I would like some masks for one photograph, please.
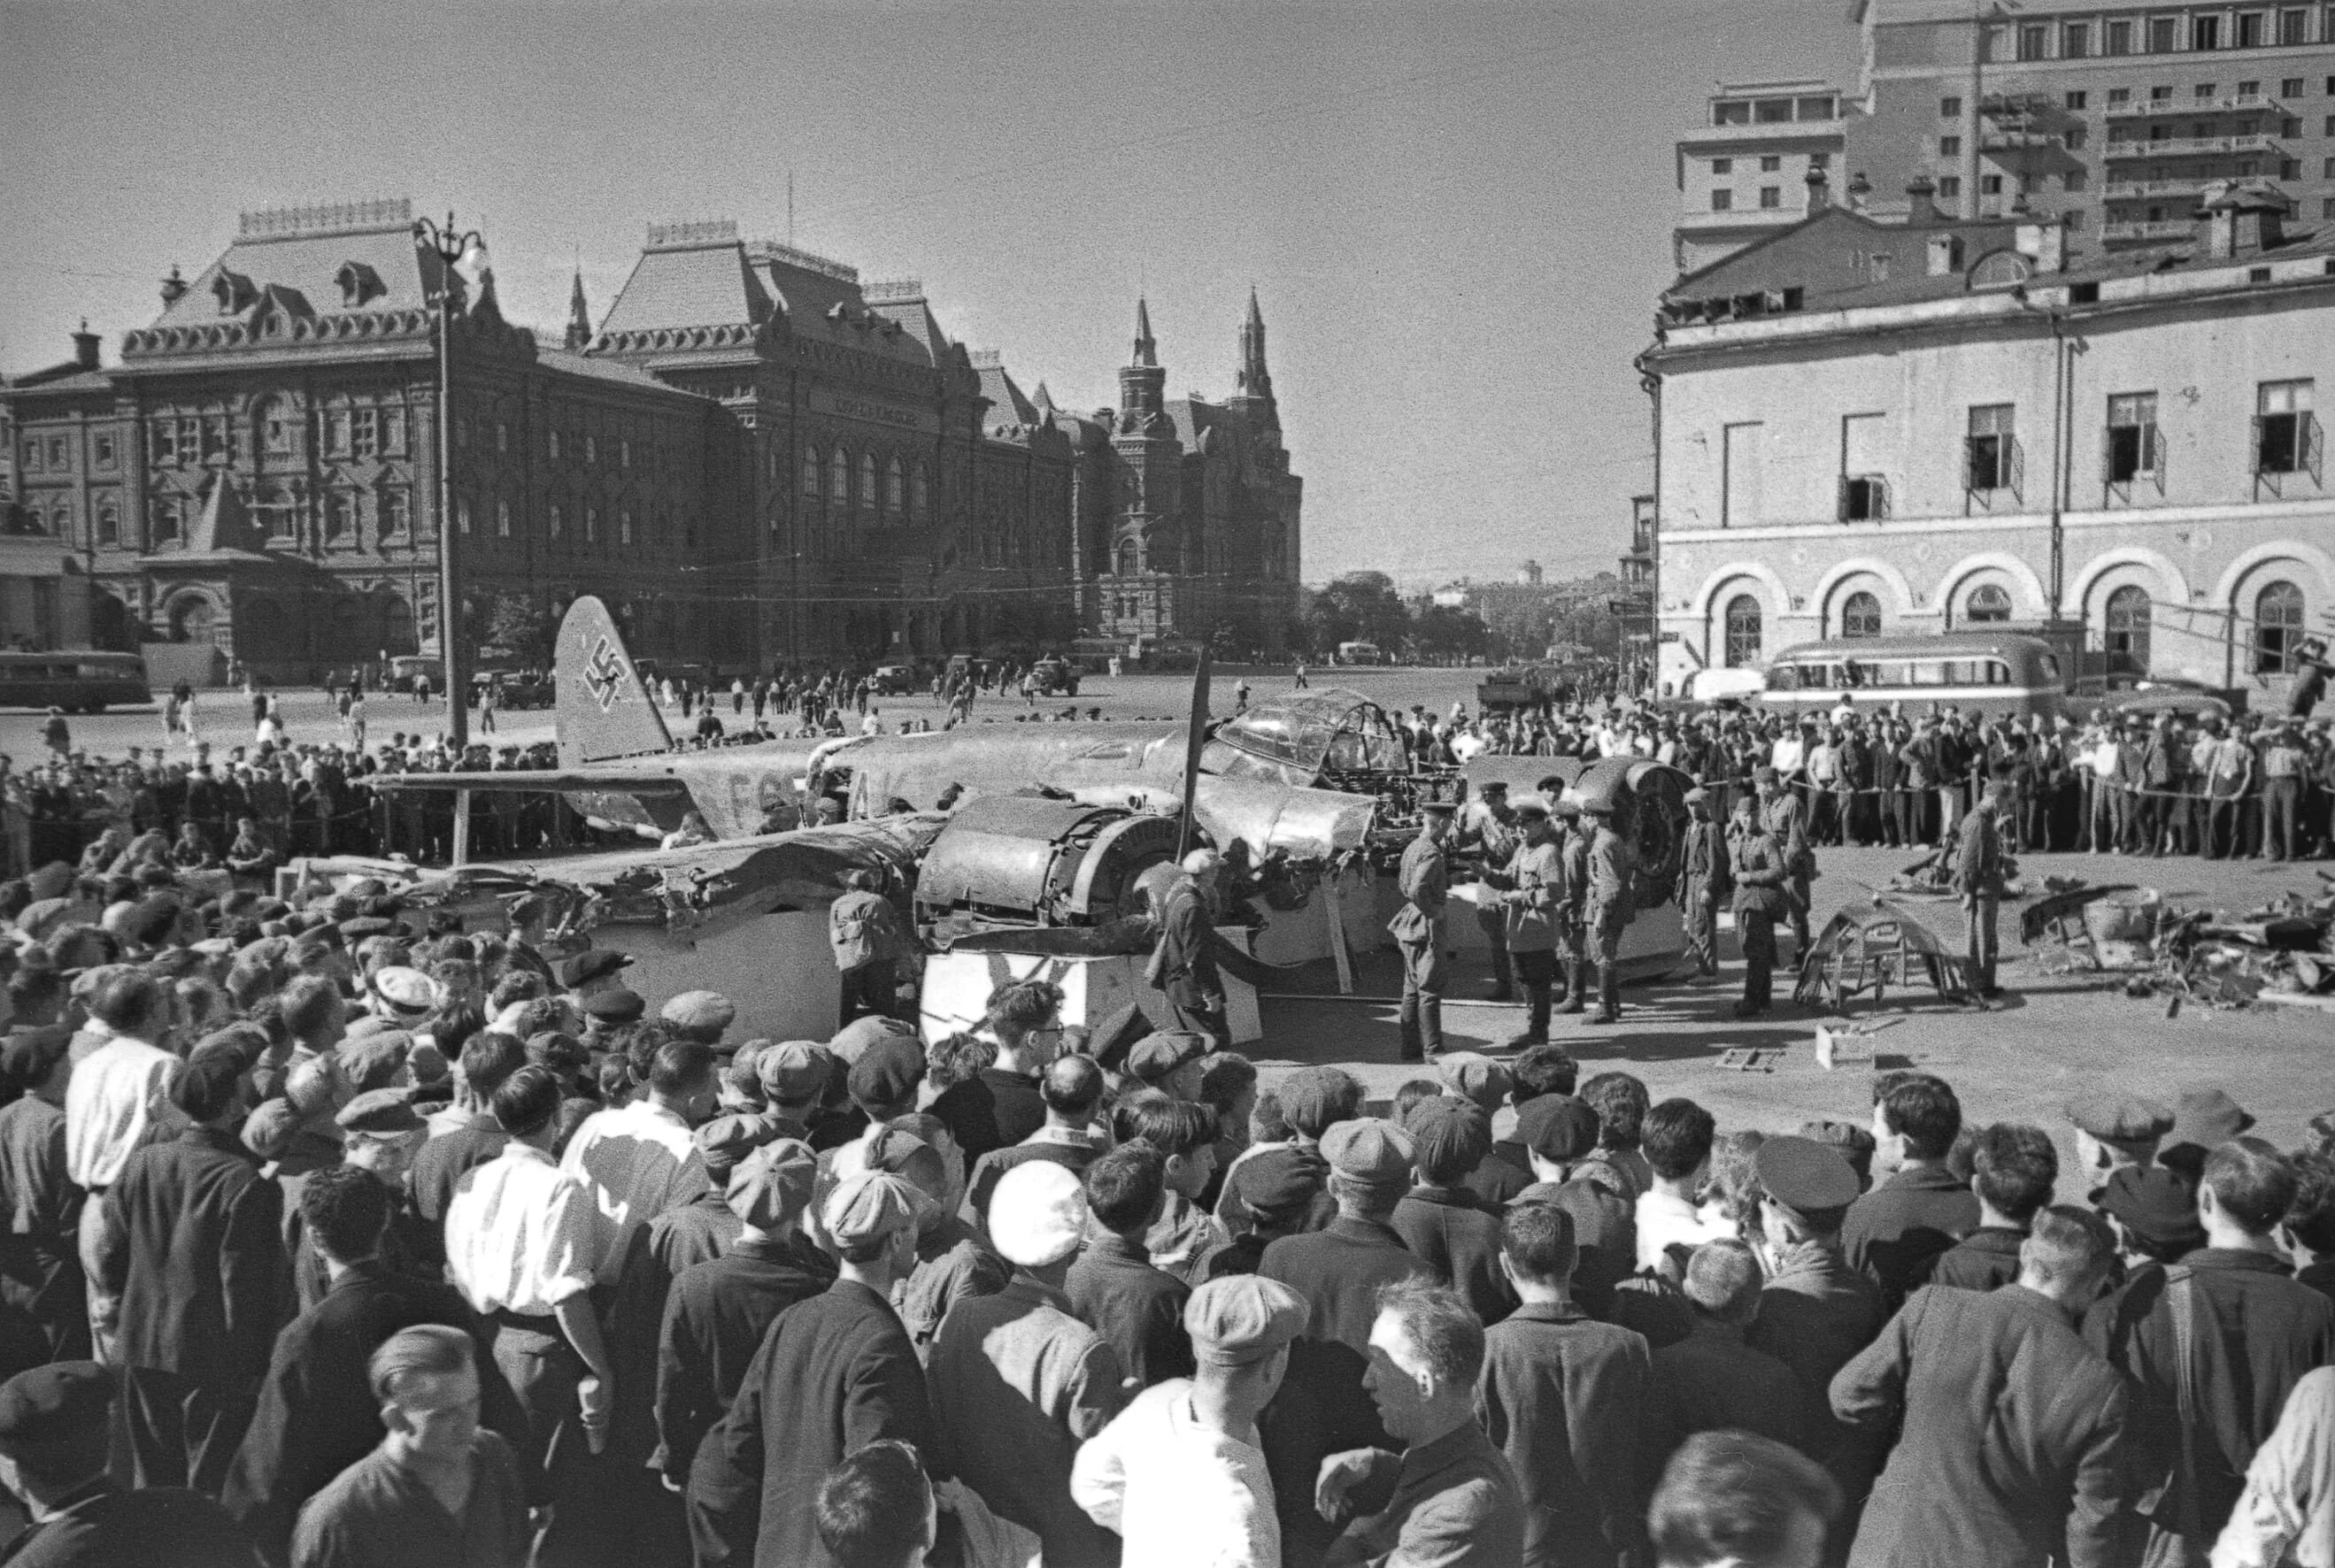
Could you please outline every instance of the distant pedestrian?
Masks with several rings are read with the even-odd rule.
[[[71,751],[71,742],[69,728],[62,708],[53,705],[48,708],[43,729],[44,743],[60,761],[66,760]]]

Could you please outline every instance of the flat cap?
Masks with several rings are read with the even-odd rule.
[[[581,1005],[586,1016],[602,1024],[615,1025],[635,1022],[645,1014],[646,1002],[636,992],[622,987],[614,987],[595,993],[584,999]]]
[[[2157,1100],[2110,1090],[2091,1090],[2069,1101],[2065,1108],[2068,1119],[2082,1131],[2102,1141],[2120,1144],[2146,1142],[2160,1137],[2174,1127],[2174,1112]]]
[[[1424,1099],[1413,1106],[1403,1124],[1419,1168],[1436,1168],[1463,1157],[1470,1169],[1489,1153],[1492,1139],[1488,1113],[1476,1103],[1445,1095]]]
[[[173,1106],[191,1118],[201,1118],[216,1114],[215,1110],[246,1070],[240,1055],[226,1050],[199,1053],[183,1061],[170,1081],[168,1097]]]
[[[865,1148],[865,1169],[897,1176],[909,1182],[920,1195],[940,1194],[947,1184],[946,1166],[934,1140],[940,1137],[935,1124],[930,1124],[927,1118],[903,1118],[878,1133]],[[920,1121],[929,1123],[920,1131],[914,1126]]]
[[[1214,1048],[1207,1037],[1193,1031],[1167,1031],[1151,1033],[1136,1041],[1129,1051],[1126,1060],[1128,1073],[1147,1084],[1158,1084],[1178,1069],[1202,1060]]]
[[[543,1031],[528,1037],[525,1043],[527,1060],[531,1063],[550,1068],[556,1071],[574,1071],[590,1066],[590,1051],[574,1036],[560,1031]]]
[[[1550,814],[1550,807],[1545,799],[1536,792],[1516,797],[1512,803],[1515,811],[1518,817],[1536,817],[1545,818]]]
[[[335,1114],[335,1123],[344,1132],[382,1137],[394,1137],[420,1130],[426,1125],[413,1108],[411,1089],[383,1088],[361,1092]]]
[[[1582,814],[1582,808],[1578,799],[1566,796],[1561,796],[1552,806],[1553,814],[1559,818],[1568,820],[1577,819]]]
[[[1242,1160],[1239,1182],[1227,1188],[1227,1203],[1237,1202],[1254,1217],[1266,1224],[1284,1224],[1294,1223],[1313,1203],[1323,1188],[1323,1166],[1316,1161],[1294,1156],[1293,1150],[1275,1149]]]
[[[337,929],[344,939],[350,943],[360,942],[368,938],[388,934],[395,930],[394,922],[383,917],[375,915],[361,915],[339,921]]]
[[[1321,1136],[1320,1151],[1335,1174],[1375,1186],[1409,1183],[1416,1155],[1410,1136],[1390,1121],[1373,1117],[1336,1123]]]
[[[374,1032],[354,1042],[344,1041],[336,1052],[351,1086],[359,1092],[394,1088],[406,1069],[412,1043],[412,1035],[401,1030]]]
[[[715,1043],[736,1018],[736,1007],[726,996],[708,989],[682,992],[665,1002],[660,1011],[660,1019],[685,1037],[709,1044]]]
[[[1515,1079],[1507,1066],[1476,1051],[1445,1052],[1437,1060],[1437,1075],[1443,1088],[1489,1111],[1502,1103],[1510,1091]]]
[[[829,1042],[828,1049],[848,1067],[854,1065],[869,1047],[878,1041],[889,1039],[914,1039],[914,1031],[908,1026],[887,1016],[869,1014],[854,1021],[837,1033]]]
[[[1211,1365],[1239,1366],[1264,1359],[1303,1334],[1310,1315],[1304,1298],[1283,1282],[1256,1274],[1235,1274],[1206,1282],[1192,1292],[1184,1307],[1183,1322],[1197,1360]]]
[[[0,1046],[0,1089],[5,1089],[12,1099],[31,1093],[44,1084],[68,1051],[73,1031],[60,1024],[16,1030]]]
[[[1594,1108],[1573,1095],[1550,1094],[1536,1097],[1517,1109],[1516,1138],[1534,1155],[1555,1163],[1569,1163],[1584,1158],[1597,1147],[1602,1124]]]
[[[925,1071],[924,1056],[913,1039],[896,1035],[885,1037],[870,1045],[850,1066],[846,1085],[851,1099],[863,1107],[896,1107],[913,1098]]]
[[[693,1140],[711,1176],[719,1183],[753,1151],[771,1142],[779,1134],[779,1127],[766,1117],[751,1113],[726,1113],[711,1118],[693,1132]]]
[[[374,993],[393,1010],[402,1013],[415,1014],[425,1012],[438,1004],[441,993],[437,983],[419,970],[403,966],[392,966],[375,971],[371,982]]]
[[[2168,1250],[2203,1246],[2205,1238],[2196,1205],[2196,1189],[2176,1171],[2162,1166],[2122,1167],[2113,1173],[2096,1200],[2096,1205],[2151,1245]]]
[[[2227,1093],[2216,1087],[2185,1089],[2180,1095],[2166,1141],[2172,1145],[2193,1145],[2209,1150],[2241,1136],[2254,1125],[2256,1118],[2238,1106]]]
[[[1052,1160],[1031,1160],[1009,1169],[993,1191],[988,1215],[991,1239],[998,1253],[1015,1265],[1038,1268],[1056,1263],[1076,1253],[1083,1239],[1089,1216],[1088,1200],[1078,1175]]]
[[[896,1232],[914,1226],[917,1207],[913,1189],[901,1177],[885,1173],[862,1171],[845,1177],[828,1195],[820,1217],[823,1228],[839,1247],[850,1247]]]
[[[808,1144],[796,1138],[780,1138],[751,1148],[729,1169],[724,1186],[724,1200],[732,1213],[748,1224],[767,1232],[799,1219],[812,1193],[818,1168],[817,1157]]]
[[[1767,1138],[1755,1156],[1755,1170],[1763,1190],[1771,1200],[1801,1215],[1816,1215],[1846,1209],[1863,1192],[1862,1185],[1846,1158],[1833,1146],[1793,1135]]]
[[[1295,1128],[1319,1128],[1336,1104],[1352,1095],[1358,1099],[1359,1086],[1351,1074],[1337,1067],[1310,1066],[1298,1069],[1284,1079],[1277,1091],[1285,1118]]]
[[[279,1097],[265,1101],[247,1116],[240,1137],[246,1147],[261,1161],[271,1161],[281,1156],[289,1146],[302,1121],[301,1113],[286,1099]]]
[[[0,1452],[15,1460],[32,1460],[44,1468],[63,1468],[68,1460],[94,1457],[102,1463],[108,1439],[116,1379],[109,1370],[93,1360],[52,1362],[20,1373],[0,1385]]]
[[[556,975],[563,987],[572,989],[615,973],[635,962],[629,955],[606,949],[589,949],[563,960],[556,967]]]
[[[824,1048],[808,1040],[787,1040],[770,1047],[760,1054],[756,1063],[759,1081],[763,1092],[774,1100],[797,1104],[815,1098],[828,1082],[828,1059]]]

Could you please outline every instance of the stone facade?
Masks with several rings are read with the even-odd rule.
[[[2325,631],[2335,605],[2335,518],[2314,382],[2335,360],[2335,229],[2288,236],[2275,192],[2244,186],[2218,191],[2192,245],[2138,256],[2069,256],[2057,225],[1931,225],[1923,237],[1929,266],[1883,282],[1817,284],[1835,274],[1786,242],[1738,257],[1700,286],[1763,307],[1724,313],[1718,300],[1672,300],[1644,367],[1658,379],[1661,679],[1673,691],[1696,668],[1757,663],[1794,644],[1817,638],[2073,622],[2098,663],[2222,685],[2274,684],[2304,630]]]

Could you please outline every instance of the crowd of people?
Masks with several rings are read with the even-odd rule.
[[[1721,1128],[1709,1110],[1540,1041],[1505,1060],[1458,1051],[1374,1107],[1348,1071],[1309,1066],[1264,1083],[1253,1060],[1199,1031],[1067,1031],[1062,991],[1041,979],[1001,984],[979,1029],[930,1043],[878,1011],[818,1041],[741,1039],[730,1001],[701,990],[652,1006],[625,984],[628,958],[545,930],[532,894],[478,930],[370,880],[277,898],[149,862],[111,904],[67,889],[17,911],[0,950],[9,1015],[0,1077],[0,1476],[26,1517],[11,1564],[305,1568],[955,1564],[1706,1568],[2323,1563],[2335,1529],[2335,1114],[2312,1147],[2280,1153],[2218,1089],[2158,1103],[2104,1091],[2069,1105],[2079,1164],[2062,1171],[2048,1128],[1972,1119],[1947,1082],[1919,1071],[1878,1076],[1870,1122]]]

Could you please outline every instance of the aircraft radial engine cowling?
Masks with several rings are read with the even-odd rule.
[[[1615,828],[1633,845],[1636,865],[1632,900],[1636,908],[1653,908],[1670,898],[1680,870],[1689,815],[1683,797],[1694,781],[1678,769],[1645,759],[1610,758],[1585,768],[1565,793],[1584,803],[1610,800],[1615,804]]]
[[[918,873],[916,901],[920,923],[963,913],[980,920],[1037,925],[1098,925],[1144,911],[1137,883],[1145,871],[1175,857],[1179,828],[1178,818],[1034,796],[995,795],[974,798],[957,808],[929,849]]]

